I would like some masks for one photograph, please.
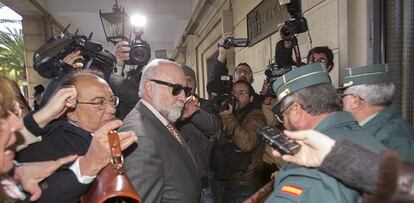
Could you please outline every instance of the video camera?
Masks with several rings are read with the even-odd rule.
[[[107,68],[112,70],[116,62],[115,57],[111,54],[104,50],[102,44],[91,40],[93,33],[92,33],[87,37],[84,35],[77,35],[77,32],[73,35],[66,31],[70,26],[69,24],[59,36],[49,39],[48,42],[35,51],[33,59],[35,70],[44,77],[50,78],[55,77],[60,73],[58,72],[69,73],[73,67],[64,65],[63,59],[69,54],[76,51],[80,51],[83,58],[83,60],[76,61],[84,64],[84,68],[90,68],[93,63],[105,66]],[[50,74],[42,75],[42,73],[47,72]]]
[[[222,45],[218,45],[226,49],[228,49],[232,47],[247,47],[248,45],[248,39],[246,38],[240,38],[229,37],[225,38]]]
[[[236,97],[231,93],[232,89],[233,81],[232,76],[228,75],[222,75],[221,77],[221,81],[222,81],[224,85],[225,93],[218,95],[211,99],[211,102],[213,110],[217,113],[224,111],[229,109],[229,105],[230,103],[233,107],[234,108],[237,102],[237,101]]]
[[[282,27],[280,31],[282,39],[287,40],[291,40],[295,34],[303,33],[304,32],[308,31],[308,26],[306,18],[303,16],[301,6],[301,1],[299,0],[279,0],[280,5],[286,5],[286,7],[288,11],[291,16],[291,18],[286,21],[285,22],[284,26]]]

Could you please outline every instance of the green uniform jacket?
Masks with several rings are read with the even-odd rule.
[[[392,149],[398,152],[403,159],[407,161],[414,162],[414,130],[407,121],[402,118],[399,112],[397,105],[392,104],[379,113],[365,124],[362,128],[366,129],[369,133],[376,137],[383,144],[388,148]]]
[[[348,203],[362,202],[362,198],[359,192],[344,185],[334,178],[323,173],[316,169],[302,167],[292,164],[288,164],[281,169],[277,176],[275,183],[274,190],[266,201],[268,203],[298,202],[321,203],[329,203],[350,202]],[[323,133],[334,139],[347,139],[368,149],[378,152],[384,150],[385,148],[378,140],[364,131],[350,113],[344,112],[335,112],[322,121],[316,126],[315,130]]]

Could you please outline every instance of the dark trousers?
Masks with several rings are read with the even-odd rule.
[[[210,187],[211,189],[216,203],[242,203],[259,189],[260,189],[263,184],[258,182],[259,183],[253,183],[250,185],[242,185],[244,186],[239,185],[231,184],[227,182],[221,181],[214,179],[213,178],[210,182]]]

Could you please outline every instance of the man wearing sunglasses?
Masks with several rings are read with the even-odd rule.
[[[363,128],[367,130],[381,141],[385,146],[398,152],[401,157],[407,161],[414,162],[414,130],[407,121],[402,118],[397,104],[393,103],[393,98],[395,87],[392,81],[391,68],[385,64],[374,64],[365,66],[345,69],[341,75],[341,81],[340,88],[343,105],[343,110],[351,113]]]
[[[124,121],[124,125],[119,131],[133,130],[139,138],[138,145],[130,148],[129,154],[125,157],[125,169],[132,183],[143,201],[144,202],[199,202],[201,191],[201,177],[198,172],[196,162],[186,142],[173,124],[180,118],[189,90],[186,86],[186,79],[181,66],[174,62],[161,59],[155,59],[148,64],[143,70],[139,88],[139,94],[141,99],[127,116]]]
[[[361,129],[357,122],[349,112],[340,112],[340,100],[335,88],[331,83],[330,79],[323,66],[319,63],[314,63],[288,72],[273,84],[273,89],[277,98],[276,104],[272,107],[272,111],[278,116],[288,130],[292,131],[313,129],[323,133],[334,139],[347,139],[366,148],[377,152],[384,149],[384,146],[369,134]],[[336,179],[321,172],[316,169],[301,167],[291,164],[286,164],[279,172],[275,182],[274,191],[267,200],[267,202],[286,202],[287,199],[293,202],[362,202],[362,198],[359,192],[346,186]]]

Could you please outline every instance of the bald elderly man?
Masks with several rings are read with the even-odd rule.
[[[66,100],[66,105],[41,110],[25,117],[24,122],[28,130],[37,135],[42,135],[42,141],[30,145],[26,148],[18,153],[16,159],[20,162],[30,162],[54,160],[65,156],[77,154],[80,157],[73,163],[63,166],[50,176],[40,183],[42,190],[42,195],[37,202],[42,203],[54,203],[79,202],[81,195],[88,191],[91,183],[100,170],[108,164],[110,160],[110,153],[107,135],[109,131],[117,128],[122,125],[122,121],[115,121],[115,108],[118,103],[118,99],[113,93],[107,82],[99,76],[97,72],[86,70],[79,70],[65,76],[56,94],[57,99]],[[121,141],[121,147],[125,148],[133,143],[136,138],[132,132],[124,132],[119,134]],[[58,103],[53,98],[50,102]],[[23,202],[29,202],[28,198]]]

